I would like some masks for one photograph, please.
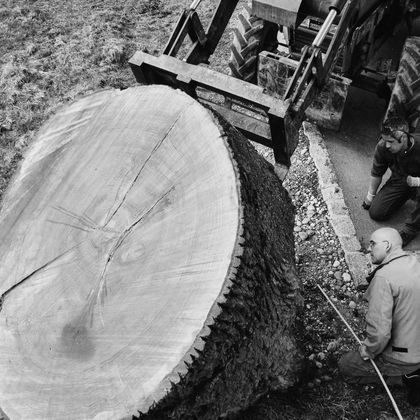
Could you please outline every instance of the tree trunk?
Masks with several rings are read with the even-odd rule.
[[[49,120],[28,152],[4,200],[0,224],[0,407],[10,419],[119,419],[146,412],[149,418],[213,418],[248,405],[255,397],[271,388],[284,389],[294,383],[301,358],[294,341],[296,307],[300,304],[298,282],[294,273],[293,212],[291,201],[273,171],[238,132],[182,92],[158,85],[95,93],[63,108]]]

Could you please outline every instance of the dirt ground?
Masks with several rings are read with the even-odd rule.
[[[81,95],[108,88],[123,88],[136,84],[127,61],[137,49],[157,55],[161,51],[182,9],[190,1],[160,0],[130,0],[121,3],[114,0],[77,0],[69,1],[45,0],[0,0],[0,200],[26,149],[41,125],[55,109]],[[356,347],[351,337],[316,288],[316,283],[322,284],[343,312],[358,334],[362,338],[364,306],[360,294],[354,290],[338,241],[329,223],[326,207],[321,198],[306,140],[303,136],[293,159],[293,164],[286,183],[297,209],[296,228],[297,267],[302,282],[306,308],[300,319],[305,327],[304,336],[300,337],[308,363],[302,382],[287,394],[271,393],[240,414],[239,418],[248,419],[387,419],[394,418],[392,406],[381,386],[360,387],[347,385],[337,374],[337,360],[344,351]],[[226,73],[232,28],[235,23],[234,17],[211,62],[211,67]],[[409,407],[405,400],[405,390],[395,386],[392,391],[405,419],[419,419],[420,412]],[[207,22],[217,1],[203,0],[198,10],[203,21]],[[273,159],[269,150],[258,148],[269,159]],[[245,5],[241,0],[238,9]]]

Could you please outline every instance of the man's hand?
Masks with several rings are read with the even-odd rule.
[[[365,199],[362,204],[362,208],[366,210],[369,210],[371,205],[371,203],[369,203],[365,200],[367,199]]]
[[[368,192],[366,197],[362,204],[362,206],[365,210],[369,210],[370,207],[374,197],[375,197],[375,194],[370,194],[372,193]]]
[[[407,182],[408,186],[413,187],[420,187],[420,177],[417,177],[407,176]]]
[[[372,358],[367,349],[365,345],[362,344],[359,348],[359,353],[362,359],[366,361]]]

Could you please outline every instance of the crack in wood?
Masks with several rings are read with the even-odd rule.
[[[1,295],[0,300],[0,313],[2,310],[3,304],[6,297],[9,293],[22,284],[41,271],[44,270],[55,262],[63,257],[67,254],[69,253],[79,246],[82,243],[80,243],[63,252],[49,261],[44,264],[26,276],[21,280],[17,283],[16,283],[8,289]]]
[[[53,208],[59,212],[75,220],[79,223],[79,226],[74,224],[54,220],[50,219],[47,219],[47,222],[55,224],[59,224],[67,226],[87,232],[97,230],[101,230],[107,232],[114,233],[118,233],[111,229],[107,229],[104,227],[99,226],[96,222],[85,214],[80,215],[65,208],[60,206],[54,206]]]
[[[148,156],[139,170],[133,181],[130,183],[118,205],[117,205],[113,211],[111,207],[110,213],[112,212],[106,219],[105,224],[104,222],[104,227],[106,227],[124,203],[129,193],[137,181],[147,164],[155,153],[157,152],[172,131],[179,120],[184,114],[188,108],[187,108],[180,112],[172,124],[162,138],[154,147]]]
[[[80,317],[83,321],[90,317],[90,325],[92,328],[93,322],[93,310],[97,302],[100,301],[102,306],[104,305],[104,300],[107,295],[106,278],[106,274],[113,258],[117,250],[119,249],[126,239],[131,233],[135,227],[151,214],[154,209],[176,188],[173,185],[169,190],[164,193],[150,208],[126,228],[124,230],[117,239],[115,243],[110,250],[96,287],[92,289],[88,296],[88,303],[86,313]]]

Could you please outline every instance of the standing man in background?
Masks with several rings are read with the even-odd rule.
[[[381,137],[376,147],[374,155],[369,186],[367,195],[363,203],[363,207],[368,210],[371,218],[379,221],[386,220],[410,198],[415,199],[415,207],[410,216],[406,219],[405,226],[400,232],[404,246],[408,244],[417,234],[420,230],[420,138],[415,137],[408,132],[409,126],[405,120],[399,117],[392,117],[384,122]],[[389,167],[392,173],[390,178],[378,192],[383,176]]]

